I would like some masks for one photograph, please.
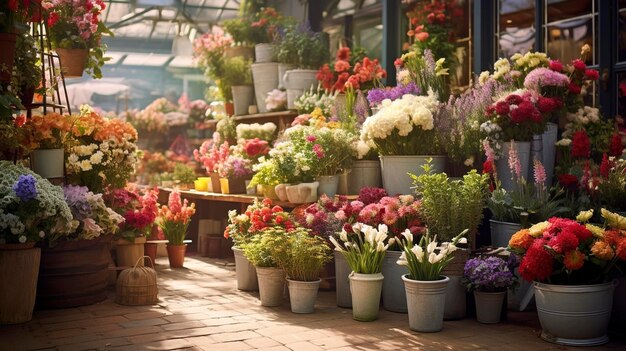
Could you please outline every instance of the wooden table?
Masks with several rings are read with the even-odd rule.
[[[197,251],[199,220],[205,219],[222,220],[222,229],[226,225],[228,217],[228,211],[233,210],[243,213],[247,208],[251,204],[256,200],[262,200],[263,196],[240,194],[224,194],[192,190],[180,190],[181,198],[196,204],[196,214],[193,216],[189,226],[188,236],[193,242],[188,248],[192,251]],[[166,204],[170,193],[174,189],[170,188],[159,187],[159,204]],[[281,206],[287,211],[301,205],[287,202],[272,200],[273,204]]]

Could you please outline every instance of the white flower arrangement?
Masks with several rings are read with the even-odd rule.
[[[323,116],[331,116],[333,107],[335,104],[335,99],[338,93],[337,92],[331,93],[319,89],[319,87],[314,90],[312,86],[310,90],[306,91],[294,102],[294,106],[297,110],[299,114],[310,114],[316,108],[320,108]]]
[[[382,155],[407,155],[434,154],[438,153],[438,147],[434,130],[434,116],[440,106],[435,93],[430,89],[427,96],[405,95],[401,98],[393,101],[386,99],[381,104],[380,111],[364,121],[361,133],[361,140],[367,143],[373,143]]]
[[[266,108],[269,111],[277,111],[285,109],[287,104],[287,93],[278,89],[275,89],[267,93],[265,100]]]
[[[276,124],[270,122],[262,124],[257,123],[251,124],[238,124],[236,128],[236,133],[238,141],[242,139],[247,140],[257,138],[270,142],[274,140],[275,133],[277,128]]]

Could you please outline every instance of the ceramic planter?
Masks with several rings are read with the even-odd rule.
[[[505,222],[490,220],[491,242],[492,247],[507,247],[511,238],[515,233],[521,229],[521,224],[517,223]]]
[[[287,105],[288,109],[295,109],[295,102],[304,92],[319,84],[316,78],[317,70],[297,69],[286,71],[283,78],[284,80],[284,85],[287,91]]]
[[[553,343],[571,346],[592,346],[604,344],[609,341],[606,331],[610,318],[615,284],[611,282],[603,284],[589,285],[554,285],[535,282],[535,298],[538,316],[542,327],[541,338]]]
[[[477,321],[481,323],[490,324],[499,323],[506,291],[496,292],[484,292],[476,290],[474,293]]]
[[[283,303],[285,290],[285,273],[281,268],[271,267],[256,267],[261,305],[267,307],[274,307],[279,306]]]
[[[511,142],[504,142],[502,145],[502,153],[500,158],[496,162],[496,166],[498,178],[501,182],[501,186],[508,192],[512,191],[516,185],[512,178],[513,176],[509,167],[508,159],[509,160],[508,154],[511,147]],[[515,145],[521,166],[521,176],[528,180],[530,164],[531,142],[521,142],[515,141]]]
[[[239,86],[232,86],[231,88],[233,97],[234,111],[234,115],[247,115],[249,106],[253,104],[254,98],[254,91],[253,86],[249,85],[243,85]]]
[[[333,175],[329,176],[319,176],[317,180],[319,184],[318,189],[318,195],[326,194],[328,197],[332,198],[337,194],[339,182],[339,175]]]
[[[381,155],[380,158],[382,178],[383,187],[390,196],[399,194],[404,195],[413,193],[412,186],[412,180],[408,173],[419,175],[424,173],[422,166],[426,164],[427,159],[432,159],[431,166],[434,173],[444,172],[445,168],[446,156],[391,156]]]
[[[302,281],[287,279],[291,309],[292,313],[298,313],[302,314],[314,312],[314,308],[321,280],[313,281]]]
[[[31,154],[31,167],[34,172],[45,178],[60,178],[64,177],[64,148],[59,148],[57,149],[36,149]]]
[[[255,63],[269,63],[274,61],[274,48],[272,44],[266,43],[255,44],[254,50],[255,52]]]
[[[233,247],[232,250],[234,254],[236,268],[237,288],[238,290],[249,291],[258,291],[259,287],[256,269],[243,254],[243,250],[237,247]]]
[[[287,196],[288,201],[295,204],[310,203],[317,201],[317,193],[319,184],[317,181],[310,183],[302,183],[294,185],[290,185],[286,186],[286,190]]]
[[[402,277],[404,282],[406,291],[409,320],[409,326],[411,330],[421,332],[437,332],[442,329],[445,304],[445,299],[447,287],[449,280],[448,276],[436,281],[421,281],[410,279],[406,275]]]
[[[257,103],[257,107],[260,113],[264,113],[268,112],[265,102],[268,93],[278,87],[278,63],[270,62],[266,62],[264,63],[255,63],[251,66],[253,78],[255,96]]]
[[[408,273],[408,267],[398,265],[397,262],[401,254],[401,251],[394,251],[388,250],[385,254],[382,267],[382,273],[385,278],[383,282],[382,294],[383,308],[389,311],[403,313],[407,313],[407,306],[406,293],[403,285],[402,276]]]
[[[350,282],[350,289],[352,296],[353,319],[364,322],[372,321],[378,319],[380,301],[384,277],[381,273],[367,274],[361,274],[352,272],[349,276]]]
[[[338,307],[351,308],[352,306],[352,296],[350,290],[350,281],[349,277],[351,270],[344,256],[339,251],[334,251],[335,266],[336,286],[336,302]]]
[[[286,190],[288,185],[289,186],[291,184],[279,184],[274,187],[274,193],[278,199],[278,200],[283,201],[288,201],[287,190]]]

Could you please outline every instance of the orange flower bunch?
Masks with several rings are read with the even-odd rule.
[[[21,143],[31,149],[44,148],[42,149],[62,148],[68,137],[74,123],[75,118],[68,115],[64,115],[54,112],[43,115],[36,115],[25,122],[24,127],[26,131],[25,136],[26,140]]]

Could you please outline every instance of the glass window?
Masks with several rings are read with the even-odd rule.
[[[381,16],[377,16],[373,18],[360,19],[354,22],[354,41],[355,45],[364,48],[370,58],[377,58],[380,60],[382,57],[382,39],[383,35],[382,31],[383,29]]]
[[[497,31],[498,53],[498,57],[509,57],[516,53],[525,53],[534,49],[535,45],[535,30],[534,26],[535,16],[535,0],[500,0],[499,5],[499,18]]]
[[[593,13],[593,0],[547,0],[547,22],[550,23],[558,21],[566,20],[583,16],[587,16]]]
[[[548,56],[554,59],[559,59],[561,62],[568,63],[572,60],[580,57],[580,52],[583,45],[588,44],[592,49],[593,55],[590,55],[585,64],[592,65],[597,64],[597,50],[594,50],[595,44],[597,40],[595,36],[597,32],[597,16],[592,17],[585,17],[572,20],[558,22],[554,24],[550,24],[546,26],[546,35],[547,39],[546,50]]]
[[[618,61],[626,61],[626,0],[620,0],[618,3],[618,39],[617,37],[618,43]]]
[[[597,3],[591,0],[548,0],[546,4],[546,23],[544,27],[545,31],[546,51],[551,58],[560,60],[563,62],[569,62],[573,59],[580,57],[580,50],[583,45],[588,44],[592,49],[592,54],[585,63],[589,65],[596,65],[598,61],[597,39],[598,27]]]

